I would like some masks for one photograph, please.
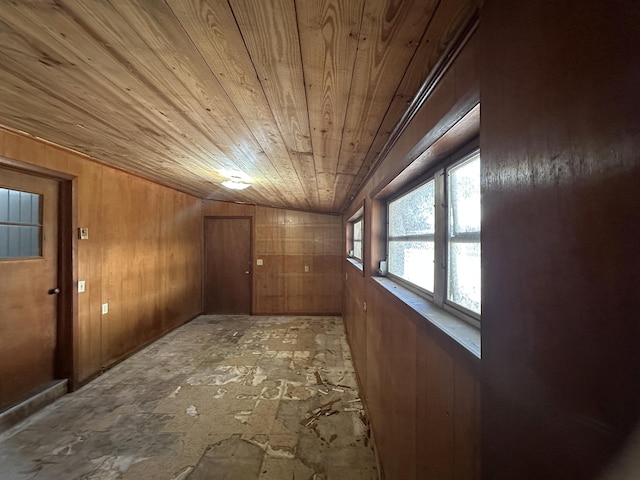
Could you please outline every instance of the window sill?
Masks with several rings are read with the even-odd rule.
[[[362,272],[363,272],[363,264],[352,258],[348,257],[345,259],[356,268]]]
[[[481,357],[481,342],[480,329],[475,327],[434,305],[433,303],[390,279],[383,277],[370,277],[377,283],[391,294],[394,295],[428,322],[451,338],[463,348],[480,360]]]

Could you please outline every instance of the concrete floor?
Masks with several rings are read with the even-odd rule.
[[[355,376],[341,317],[284,317],[202,316],[173,332],[121,363],[78,391],[66,396],[0,436],[0,479],[110,480],[297,479],[378,479],[373,451],[369,443],[367,423],[358,394]]]

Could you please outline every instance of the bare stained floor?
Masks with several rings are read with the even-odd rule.
[[[66,396],[0,436],[0,479],[104,480],[303,479],[377,479],[375,462],[341,317],[284,317],[202,316],[167,335],[110,370],[80,390]]]

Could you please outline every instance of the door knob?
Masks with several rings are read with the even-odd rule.
[[[60,293],[60,289],[58,288],[53,288],[55,289],[50,289],[48,292],[49,295],[55,295]]]
[[[248,274],[251,272],[248,270],[244,272],[246,273],[244,274]]]

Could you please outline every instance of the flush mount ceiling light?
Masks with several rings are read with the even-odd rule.
[[[229,180],[222,182],[222,185],[230,189],[238,190],[242,190],[250,186],[250,184],[243,181],[242,177],[235,175],[229,176]]]

